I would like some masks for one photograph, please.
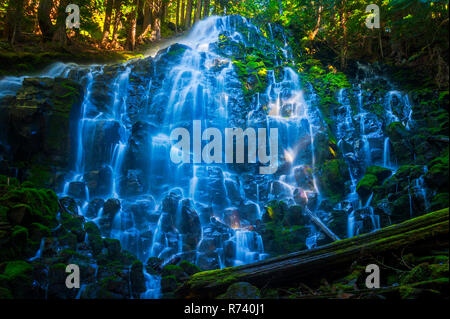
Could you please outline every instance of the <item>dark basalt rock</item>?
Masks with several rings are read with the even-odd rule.
[[[30,165],[28,165],[29,175],[33,176],[33,172],[29,169],[35,166],[39,166],[41,171],[45,168],[50,174],[55,168],[67,170],[72,162],[73,150],[76,144],[75,131],[75,126],[79,119],[81,103],[83,99],[83,88],[77,83],[67,79],[58,78],[54,79],[46,78],[25,78],[22,86],[17,93],[15,99],[9,99],[8,105],[9,115],[8,145],[11,146],[10,153],[13,161],[27,161],[32,159]],[[45,178],[39,182],[44,185],[57,187],[50,178]]]

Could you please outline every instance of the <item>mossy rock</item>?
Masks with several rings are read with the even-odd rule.
[[[165,276],[161,278],[161,292],[163,293],[174,292],[177,288],[179,284],[178,283],[175,276],[173,275],[168,275],[170,276]]]
[[[409,141],[411,140],[411,133],[406,129],[402,123],[398,122],[394,122],[389,124],[386,128],[386,134],[388,135],[393,151],[395,157],[400,164],[406,164],[410,163],[414,160],[413,151],[413,147]]]
[[[70,232],[67,232],[58,237],[58,241],[61,246],[69,249],[76,250],[78,240],[76,235]]]
[[[134,297],[138,298],[140,294],[146,291],[145,280],[145,278],[143,272],[143,265],[141,261],[137,260],[132,264],[131,269],[130,277],[131,287]]]
[[[108,256],[113,257],[117,257],[120,255],[122,247],[121,249],[121,246],[120,241],[116,239],[104,238],[106,239],[103,239],[104,246],[107,250],[107,252]]]
[[[183,270],[184,272],[190,276],[201,271],[201,270],[198,266],[187,261],[184,260],[180,262],[179,265]]]
[[[374,187],[379,184],[379,180],[378,180],[377,176],[370,174],[366,174],[358,183],[356,189],[357,192],[361,197],[362,198],[366,200],[373,191]]]
[[[97,235],[101,235],[100,230],[97,225],[93,222],[87,222],[84,224],[84,228],[87,234]]]
[[[346,184],[345,184],[349,177],[348,167],[344,160],[340,159],[332,159],[324,162],[324,164],[319,167],[319,173],[317,174],[319,183],[319,188],[328,198],[331,202],[336,203],[343,199],[346,192]]]
[[[164,267],[163,268],[161,274],[163,277],[166,276],[173,276],[175,277],[177,281],[179,281],[185,277],[186,277],[186,275],[182,267],[181,267],[177,265],[168,265]]]
[[[377,178],[379,183],[382,183],[384,180],[392,175],[392,171],[391,169],[378,166],[374,165],[367,168],[366,173],[367,174],[375,175]]]
[[[19,249],[23,249],[27,246],[29,238],[29,233],[27,228],[20,226],[16,225],[12,230],[11,240],[13,245]]]
[[[49,237],[51,234],[50,228],[46,226],[39,223],[32,223],[29,228],[30,235],[30,239],[33,241],[39,241],[44,237]]]
[[[147,261],[145,266],[148,273],[154,275],[160,274],[160,268],[159,268],[163,261],[161,258],[155,257],[149,257]]]
[[[16,189],[9,191],[0,198],[0,204],[12,208],[18,205],[17,209],[23,209],[25,213],[20,223],[25,226],[30,224],[36,222],[49,226],[55,226],[57,222],[56,219],[56,215],[58,211],[58,200],[56,195],[52,190],[44,189],[23,188],[21,189]],[[27,205],[30,209],[25,206],[22,205]]]
[[[432,198],[431,203],[431,208],[430,206],[431,211],[434,211],[439,210],[444,208],[449,207],[449,193],[438,193]]]
[[[258,288],[246,282],[238,282],[229,286],[226,292],[218,297],[218,299],[260,299],[260,292]]]
[[[8,210],[7,217],[9,222],[13,225],[20,225],[25,219],[25,222],[31,219],[32,211],[31,207],[29,205],[23,204],[17,204],[12,207]]]
[[[5,270],[3,274],[8,278],[8,286],[10,287],[13,294],[14,298],[27,298],[31,296],[32,290],[32,266],[26,262],[21,260],[16,261],[12,261],[7,263]]]
[[[288,209],[288,205],[285,203],[286,202],[273,200],[268,203],[265,207],[265,213],[263,216],[263,222],[268,222],[273,221],[280,222],[284,218],[285,214]]]

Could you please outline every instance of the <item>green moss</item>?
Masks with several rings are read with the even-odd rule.
[[[356,189],[356,190],[360,196],[366,197],[371,193],[373,192],[373,189],[379,182],[378,178],[374,175],[370,174],[366,174],[358,183]]]
[[[327,197],[332,203],[336,203],[342,200],[346,192],[346,188],[345,184],[347,180],[348,176],[348,169],[346,164],[344,160],[340,159],[333,159],[325,161],[321,166],[318,167],[318,172],[319,188]]]
[[[5,269],[3,274],[12,280],[19,278],[24,278],[22,277],[28,278],[31,273],[32,269],[31,265],[24,261],[20,260],[16,261],[14,261],[8,262]]]
[[[31,240],[39,242],[40,241],[42,237],[50,237],[51,233],[50,228],[46,226],[39,223],[32,223],[29,228],[30,236],[30,238]]]
[[[17,225],[12,230],[12,234],[11,236],[12,242],[14,246],[24,248],[27,244],[29,236],[28,229],[24,227]]]
[[[184,261],[181,261],[179,265],[183,270],[185,273],[191,276],[196,273],[200,272],[201,270],[198,266],[187,261],[183,260]]]
[[[163,268],[161,273],[163,277],[164,276],[174,276],[177,280],[177,281],[184,277],[185,275],[183,268],[177,265],[168,265]]]
[[[175,276],[173,275],[169,275],[167,276],[163,276],[161,279],[161,291],[164,293],[170,292],[174,292],[177,288],[179,285]]]
[[[9,176],[0,175],[0,185],[15,186],[19,186],[20,183],[19,182],[16,178],[8,177]]]
[[[93,222],[88,222],[84,224],[84,228],[86,232],[86,233],[94,235],[100,235],[100,230],[97,225]]]
[[[449,206],[449,193],[438,193],[432,198],[431,203],[431,210],[436,210],[444,208]]]
[[[392,170],[390,169],[374,165],[367,168],[366,173],[366,174],[370,174],[376,176],[378,180],[379,183],[382,183],[384,180],[392,175]]]

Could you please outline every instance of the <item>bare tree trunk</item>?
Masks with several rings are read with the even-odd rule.
[[[318,32],[320,28],[321,17],[323,8],[322,6],[319,6],[318,11],[318,15],[316,25],[313,32],[310,34],[309,39],[309,40],[313,41]]]
[[[210,4],[210,0],[204,0],[203,13],[203,17],[202,17],[203,19],[209,16]]]
[[[53,5],[53,1],[51,0],[40,0],[39,3],[37,17],[38,15],[38,22],[43,38],[44,41],[49,41],[53,38],[54,27],[51,20],[50,15]]]
[[[152,30],[152,35],[153,39],[158,40],[161,38],[161,17],[163,12],[162,7],[162,0],[154,0],[153,3],[153,8],[152,15],[153,19]]]
[[[201,15],[202,1],[203,0],[196,0],[196,6],[194,18],[194,22],[198,22],[196,21],[200,20]]]
[[[133,7],[132,11],[128,14],[129,20],[128,30],[127,41],[127,49],[131,51],[134,51],[136,42],[136,32],[137,16],[139,4],[139,0],[134,0],[134,2],[132,6]]]
[[[102,47],[103,46],[105,45],[109,37],[110,31],[111,19],[113,7],[114,0],[107,0],[106,6],[105,17],[103,28],[103,33],[101,43]]]
[[[185,23],[185,27],[190,29],[191,23],[192,8],[193,0],[187,0],[186,14]]]
[[[341,46],[340,59],[341,59],[340,63],[341,69],[345,69],[346,68],[347,56],[348,47],[347,38],[347,28],[346,24],[347,20],[347,13],[345,10],[345,4],[344,2],[341,17],[341,25],[343,32],[342,40],[341,42]]]
[[[152,26],[152,11],[153,1],[151,0],[146,0],[144,4],[144,9],[143,26],[142,31],[137,40],[138,43],[141,43],[143,40],[151,30]]]
[[[180,0],[177,0],[176,5],[176,19],[175,28],[175,32],[178,32],[179,22],[179,18],[180,4]]]
[[[181,4],[180,21],[180,25],[184,27],[185,25],[185,0],[181,0]]]
[[[21,30],[21,25],[23,18],[24,4],[24,0],[10,0],[8,5],[7,12],[7,32],[8,40],[12,46],[20,36]]]
[[[111,45],[114,46],[116,45],[118,37],[118,33],[121,21],[121,14],[122,16],[121,10],[122,0],[115,0],[114,3],[114,19],[113,32]]]
[[[57,15],[57,19],[55,29],[55,31],[53,35],[53,41],[59,43],[60,45],[64,45],[67,43],[66,24],[65,22],[66,18],[66,14],[65,10],[70,0],[61,0],[58,7]]]
[[[161,2],[161,12],[160,16],[161,21],[161,25],[165,23],[168,13],[168,2],[162,1]]]

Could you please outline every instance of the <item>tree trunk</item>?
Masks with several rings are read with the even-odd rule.
[[[61,0],[58,7],[57,14],[57,19],[55,27],[55,31],[53,35],[53,41],[58,43],[63,46],[67,43],[66,24],[66,13],[65,11],[67,6],[70,2],[70,0]]]
[[[152,15],[153,19],[152,30],[152,35],[153,39],[158,40],[161,38],[161,19],[163,8],[162,4],[162,0],[154,0],[153,3],[153,8]]]
[[[345,10],[345,6],[341,15],[341,24],[343,32],[343,34],[341,42],[341,49],[340,56],[341,60],[340,63],[341,69],[345,69],[346,68],[347,56],[348,49],[347,36],[347,28],[346,24],[347,20],[347,13]]]
[[[129,19],[127,40],[127,44],[126,46],[128,50],[133,51],[134,51],[136,42],[136,29],[138,10],[139,4],[139,0],[134,0],[133,4],[132,5],[132,9],[128,16]]]
[[[8,40],[12,46],[20,36],[21,30],[21,25],[23,18],[24,4],[24,0],[10,0],[8,5],[7,12],[7,32]]]
[[[121,14],[122,16],[121,10],[122,0],[115,0],[114,3],[114,19],[113,32],[111,45],[114,47],[117,44],[118,34],[119,29],[121,21]]]
[[[101,43],[102,46],[104,46],[108,40],[110,32],[111,19],[113,7],[114,0],[107,0],[106,6],[105,17],[103,28],[103,33]]]
[[[181,4],[180,19],[180,27],[181,25],[184,29],[185,23],[185,0],[181,0]]]
[[[319,6],[318,11],[318,13],[316,25],[312,33],[310,34],[309,39],[309,40],[313,41],[316,36],[320,28],[320,25],[322,13],[323,7],[321,6]]]
[[[334,279],[346,274],[356,260],[363,262],[375,258],[387,258],[393,254],[422,253],[428,253],[431,249],[436,250],[448,248],[449,218],[448,208],[428,214],[370,233],[332,243],[315,249],[303,251],[265,260],[252,264],[198,273],[194,275],[176,292],[178,297],[191,298],[213,298],[223,293],[232,284],[236,282],[247,282],[258,287],[281,287],[295,283],[302,283],[309,284],[318,281],[325,276],[329,279]]]
[[[163,0],[161,2],[161,12],[160,17],[161,21],[161,25],[165,23],[168,13],[168,2],[167,2]]]
[[[137,40],[137,43],[142,43],[143,40],[148,34],[151,30],[152,26],[152,4],[153,6],[152,0],[146,0],[144,4],[144,11],[143,24],[142,31]]]
[[[196,21],[200,20],[201,16],[202,0],[196,0],[196,6],[194,18],[194,22],[198,22]]]
[[[44,41],[49,41],[53,38],[54,27],[51,20],[50,15],[53,5],[53,1],[51,0],[40,0],[39,3],[37,17],[38,15],[38,22],[43,38]]]
[[[175,32],[178,32],[179,22],[179,18],[180,4],[180,0],[177,0],[176,5],[176,19],[175,28]]]
[[[187,0],[186,12],[185,25],[186,28],[190,28],[191,24],[191,20],[192,8],[193,0]]]
[[[202,17],[203,19],[209,16],[210,4],[210,0],[204,0],[203,13],[203,17]]]

